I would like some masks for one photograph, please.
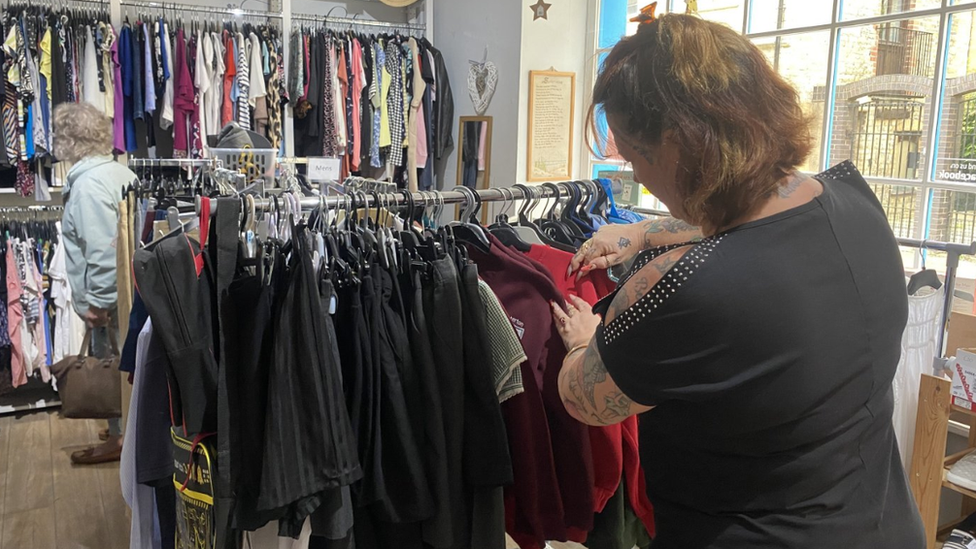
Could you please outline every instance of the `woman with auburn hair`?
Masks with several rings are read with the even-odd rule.
[[[64,103],[54,110],[53,135],[54,153],[58,160],[70,164],[63,192],[65,207],[62,221],[68,279],[75,310],[93,331],[93,355],[103,357],[109,350],[108,329],[119,329],[114,325],[117,296],[117,271],[116,258],[120,199],[125,187],[137,180],[137,176],[113,158],[112,125],[108,117],[87,103]],[[120,460],[122,437],[120,419],[109,419],[109,428],[99,435],[106,441],[102,445],[75,452],[71,456],[73,463],[92,464]]]
[[[594,88],[591,128],[598,108],[605,114],[619,154],[633,165],[635,179],[666,204],[675,218],[604,227],[577,253],[572,268],[586,272],[631,262],[615,293],[591,308],[579,299],[552,309],[568,352],[559,378],[560,392],[569,413],[584,423],[604,426],[640,413],[640,449],[657,526],[654,548],[918,549],[924,547],[923,530],[899,456],[892,425],[892,379],[899,361],[901,336],[907,320],[907,295],[899,250],[880,204],[854,166],[847,162],[812,178],[796,171],[811,150],[810,135],[794,89],[772,70],[763,54],[748,39],[726,27],[686,15],[667,15],[641,23],[636,35],[623,39],[607,57]]]

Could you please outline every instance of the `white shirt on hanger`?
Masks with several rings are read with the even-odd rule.
[[[207,103],[209,94],[211,94],[212,78],[213,47],[209,37],[209,33],[205,34],[198,30],[197,35],[195,71],[195,86],[199,92],[198,101],[201,108],[199,117],[200,123],[200,130],[203,141],[204,150],[208,149],[205,137],[213,134],[210,124],[211,120],[205,107]]]
[[[86,26],[86,37],[82,73],[82,88],[84,101],[94,106],[101,112],[105,113],[105,94],[100,90],[99,85],[97,63],[96,50],[92,34],[92,30],[90,26]]]
[[[260,41],[254,32],[249,34],[250,48],[248,53],[249,57],[249,92],[248,99],[249,103],[252,107],[256,104],[256,100],[267,96],[267,91],[264,77],[262,51]]]
[[[123,446],[119,473],[123,497],[130,508],[132,513],[130,525],[130,549],[161,549],[162,543],[155,505],[155,493],[153,487],[138,483],[138,470],[136,445],[139,405],[141,394],[146,390],[143,386],[149,345],[153,331],[151,320],[147,320],[138,337],[136,351],[136,361],[131,399],[126,424],[133,427],[127,430],[125,442]]]
[[[226,70],[224,59],[226,53],[219,33],[212,33],[210,39],[211,47],[213,52],[214,68],[212,75],[212,83],[209,94],[205,103],[205,111],[210,121],[207,128],[213,133],[208,135],[218,135],[222,129],[221,123],[223,96],[224,75]]]
[[[166,53],[164,61],[167,71],[170,75],[165,84],[164,91],[160,126],[164,129],[170,128],[174,122],[174,80],[173,65],[172,61],[173,57],[173,51],[168,29],[167,32],[163,33],[162,38]]]

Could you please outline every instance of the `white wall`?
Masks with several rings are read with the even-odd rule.
[[[593,54],[593,48],[596,38],[595,25],[591,23],[590,11],[595,9],[595,0],[548,0],[552,5],[548,12],[548,20],[542,19],[533,21],[533,14],[526,3],[521,12],[522,28],[521,67],[519,89],[519,118],[517,138],[518,151],[515,182],[525,182],[527,158],[529,71],[553,69],[558,71],[576,73],[576,98],[574,123],[573,168],[572,177],[577,178],[588,175],[583,173],[581,166],[585,166],[582,148],[585,115],[590,95],[588,73]]]
[[[486,44],[489,49],[489,59],[496,64],[499,74],[497,88],[486,115],[493,117],[491,186],[508,186],[516,181],[516,160],[522,148],[516,139],[518,132],[520,97],[521,52],[520,43],[522,18],[521,11],[530,12],[522,0],[428,0],[432,5],[435,39],[433,45],[443,52],[454,96],[455,110],[454,130],[455,148],[443,165],[442,188],[449,189],[457,184],[458,117],[475,115],[466,84],[470,60],[482,60]]]

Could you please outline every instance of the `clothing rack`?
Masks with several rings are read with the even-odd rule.
[[[223,165],[221,160],[217,158],[190,159],[186,158],[134,158],[130,157],[127,164],[130,169],[157,168],[175,167],[186,168],[189,176],[193,177],[195,168],[202,168],[214,171],[221,169]]]
[[[291,16],[292,21],[304,21],[321,23],[339,25],[346,25],[372,27],[378,27],[419,31],[426,31],[426,25],[421,23],[402,23],[363,19],[359,19],[355,17],[340,17],[321,15],[296,13]]]
[[[410,195],[415,206],[428,205],[467,204],[468,198],[466,192],[453,191],[430,191],[410,193],[406,191],[387,193],[359,192],[355,198],[351,195],[321,195],[317,197],[304,197],[299,200],[302,211],[313,211],[319,209],[334,209],[353,204],[358,208],[368,208],[377,206],[392,207],[408,205],[411,201],[406,197]],[[538,186],[517,187],[470,190],[481,203],[508,201],[527,199],[549,199],[564,196],[559,186],[555,188]],[[273,211],[275,200],[266,198],[254,198],[255,210],[259,212]],[[358,178],[349,179],[374,183],[385,186],[388,182]]]
[[[211,166],[209,167],[221,167],[221,160],[217,158],[187,159],[186,158],[128,158],[128,167],[133,168],[162,167]]]
[[[241,17],[259,17],[281,19],[282,17],[281,13],[268,11],[252,10],[247,10],[235,8],[228,8],[204,6],[171,2],[162,2],[131,0],[124,0],[120,2],[120,6],[125,7],[143,8],[149,10],[168,10],[184,12],[193,12],[211,14],[224,14]]]
[[[108,8],[109,4],[109,0],[72,0],[68,1],[62,0],[14,0],[7,3],[5,7],[9,8],[14,7],[42,7],[54,9],[72,9],[78,7],[79,4],[89,8],[93,7],[102,8]]]
[[[941,321],[942,330],[938,334],[937,348],[941,356],[945,356],[946,351],[945,347],[946,337],[949,327],[960,256],[965,255],[976,256],[976,241],[969,244],[950,243],[924,239],[923,240],[898,237],[897,241],[900,246],[913,248],[943,251],[947,253],[947,261],[944,285],[945,293]],[[632,211],[645,215],[664,217],[671,216],[668,212],[659,210],[640,208],[631,208]]]
[[[23,412],[33,410],[41,410],[59,407],[62,404],[50,386],[42,386],[36,382],[30,382],[26,386],[16,389],[11,393],[0,396],[0,415]],[[65,207],[57,205],[30,205],[22,206],[0,207],[0,219],[9,214],[62,214]]]
[[[0,214],[9,213],[19,213],[42,212],[63,212],[64,206],[32,205],[27,206],[0,207]]]

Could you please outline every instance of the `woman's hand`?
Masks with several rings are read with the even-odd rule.
[[[551,305],[558,332],[562,338],[567,350],[586,344],[592,339],[602,318],[593,312],[591,306],[583,300],[576,296],[570,296],[565,311],[558,303],[552,302]]]
[[[646,220],[640,223],[630,224],[612,224],[601,227],[593,236],[582,245],[577,253],[572,259],[568,275],[578,270],[583,274],[598,269],[606,269],[630,261],[642,250],[700,240],[702,237],[701,230],[677,219],[666,217]]]
[[[102,309],[94,306],[90,306],[83,318],[87,325],[91,328],[108,326],[110,320],[109,309]]]
[[[603,226],[588,240],[581,247],[571,261],[569,274],[578,271],[585,274],[593,270],[606,269],[625,262],[637,255],[643,248],[643,241],[644,231],[643,224],[609,224]]]

